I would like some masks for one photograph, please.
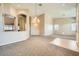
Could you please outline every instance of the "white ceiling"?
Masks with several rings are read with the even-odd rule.
[[[75,16],[76,14],[76,4],[74,3],[42,3],[42,6],[38,6],[40,5],[36,4],[37,5],[37,9],[35,9],[35,4],[33,3],[13,3],[10,5],[18,9],[28,9],[29,10],[31,15],[35,15],[35,11],[37,10],[37,14],[39,14],[46,13],[53,17],[57,17],[60,16],[58,17],[62,16],[66,16],[64,15],[71,16]]]

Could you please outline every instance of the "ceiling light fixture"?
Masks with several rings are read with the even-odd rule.
[[[62,5],[63,6],[65,6],[64,2]]]
[[[34,8],[35,6],[35,16],[34,14],[35,18],[34,16],[32,23],[36,26],[40,23],[40,21],[37,15],[37,4],[35,4]]]
[[[40,3],[37,5],[42,6],[42,4]]]

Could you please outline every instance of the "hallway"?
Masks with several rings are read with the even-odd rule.
[[[14,43],[3,46],[0,47],[0,55],[5,56],[68,56],[79,55],[79,53],[72,51],[62,48],[58,47],[54,45],[51,45],[49,42],[53,40],[54,38],[49,37],[37,36],[32,36],[27,40],[16,43]]]

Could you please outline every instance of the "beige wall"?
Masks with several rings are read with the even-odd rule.
[[[42,35],[44,34],[44,25],[45,15],[43,14],[39,15],[38,17],[40,21],[38,29],[41,36]]]
[[[79,4],[77,4],[77,13],[76,18],[77,16],[76,20],[77,24],[77,30],[76,34],[77,44],[79,48]]]

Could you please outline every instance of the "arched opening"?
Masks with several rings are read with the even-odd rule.
[[[25,25],[26,23],[26,15],[22,14],[19,14],[18,17],[18,31],[25,31],[26,29]]]

